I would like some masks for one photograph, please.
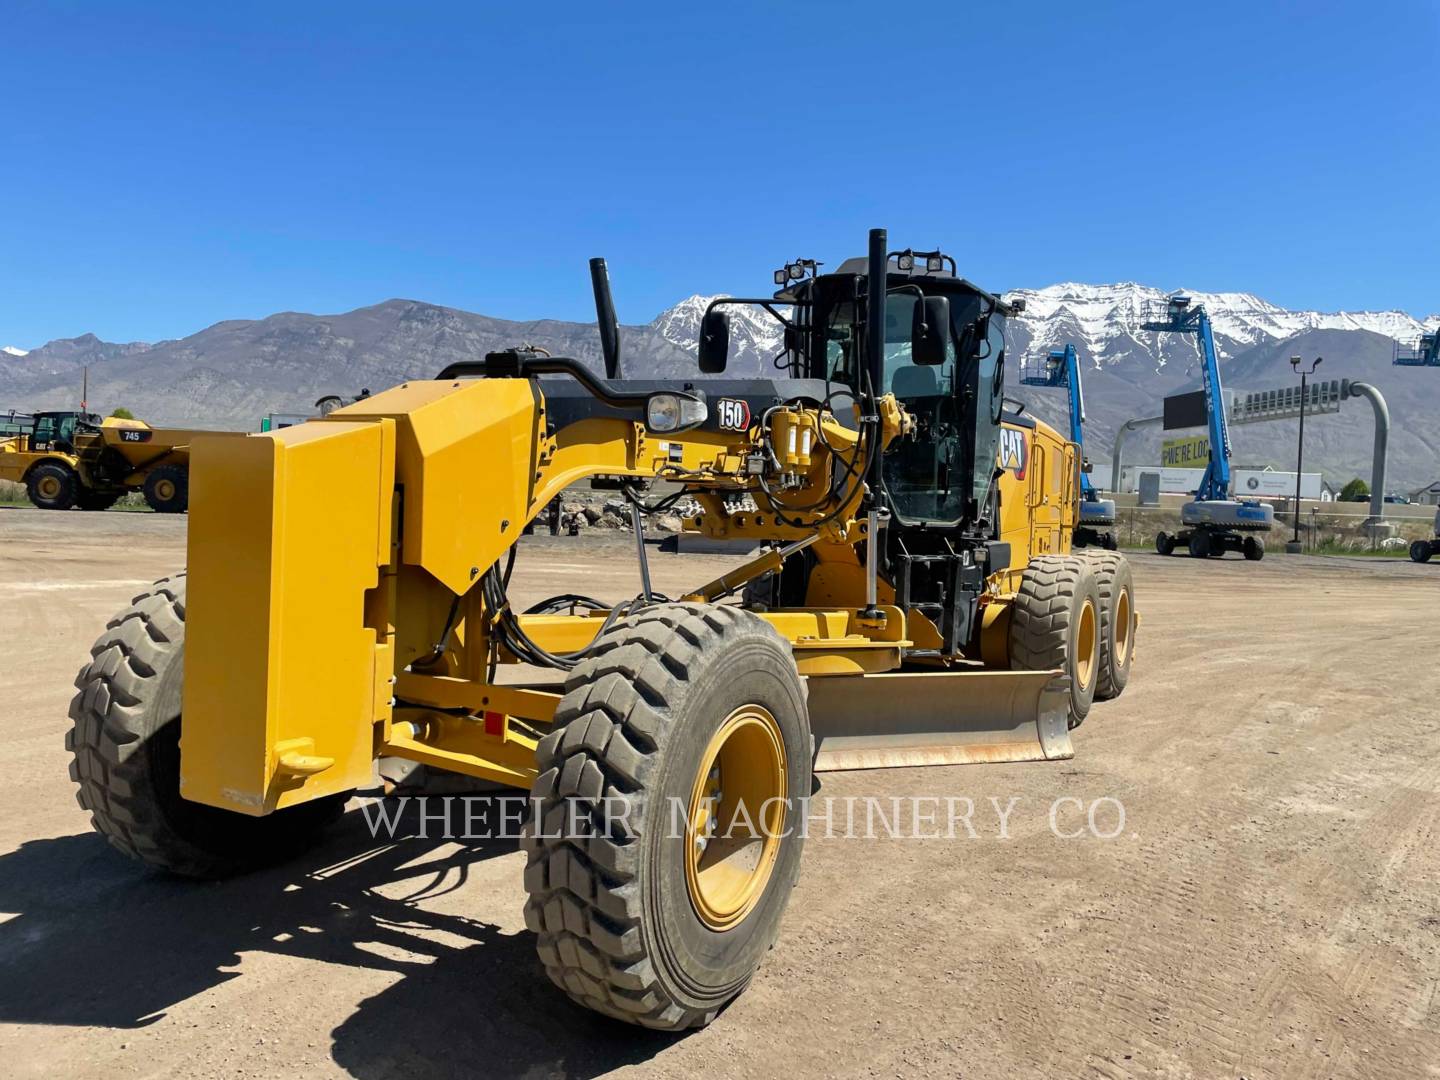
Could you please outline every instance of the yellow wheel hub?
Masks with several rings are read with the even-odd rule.
[[[1114,640],[1114,663],[1121,668],[1128,661],[1131,644],[1132,620],[1129,589],[1122,589],[1116,599],[1113,630]]]
[[[41,478],[37,488],[42,497],[49,499],[57,498],[60,493],[61,489],[61,484],[58,478],[51,476],[46,476]]]
[[[162,501],[168,501],[174,497],[176,492],[176,488],[173,481],[166,479],[160,479],[155,485],[154,491],[157,498]]]
[[[1091,683],[1096,665],[1098,637],[1097,627],[1098,623],[1096,607],[1088,598],[1082,607],[1076,639],[1076,674],[1082,688],[1088,687]]]
[[[740,707],[725,720],[708,744],[692,787],[685,840],[687,888],[696,914],[710,928],[720,932],[735,927],[752,911],[764,893],[779,852],[786,816],[787,781],[786,752],[778,723],[765,708],[754,704]]]

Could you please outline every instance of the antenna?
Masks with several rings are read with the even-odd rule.
[[[619,331],[605,259],[596,257],[589,260],[599,329],[607,379],[617,379],[620,374],[621,349]]]

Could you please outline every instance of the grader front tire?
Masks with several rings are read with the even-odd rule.
[[[181,700],[185,622],[186,579],[184,573],[157,582],[114,618],[92,648],[92,658],[77,677],[65,747],[72,753],[70,771],[81,807],[91,812],[93,826],[117,849],[151,867],[189,878],[219,878],[275,861],[310,844],[342,812],[346,796],[334,795],[256,818],[184,800],[179,791]]]
[[[527,853],[525,917],[549,977],[575,1001],[595,1011],[646,1027],[671,1030],[702,1026],[747,986],[774,939],[798,870],[802,844],[795,821],[798,797],[809,796],[813,750],[802,687],[789,644],[759,618],[734,608],[674,602],[649,608],[611,629],[570,677],[551,732],[539,745],[530,819],[521,845]],[[741,819],[729,810],[742,801],[758,835],[727,845],[720,834],[706,835],[711,812],[723,826]]]
[[[1033,559],[1026,568],[1013,605],[1009,637],[1010,666],[1025,670],[1062,670],[1070,679],[1069,727],[1073,729],[1084,721],[1094,700],[1098,683],[1101,630],[1100,600],[1095,573],[1087,556],[1043,556]]]

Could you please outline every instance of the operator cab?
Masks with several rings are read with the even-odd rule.
[[[76,431],[93,425],[91,414],[71,411],[59,412],[42,412],[34,414],[30,437],[30,447],[31,451],[50,450],[73,450]]]
[[[997,297],[956,276],[954,260],[940,252],[904,251],[888,255],[882,383],[874,394],[893,393],[917,423],[915,431],[893,444],[881,461],[881,478],[891,512],[901,525],[954,530],[988,517],[1000,434],[1003,394],[1006,316],[1013,310]],[[871,368],[865,361],[867,259],[845,260],[835,273],[821,274],[813,260],[798,260],[777,271],[774,301],[762,305],[785,324],[785,351],[774,363],[796,380],[817,380],[825,386],[826,401],[841,422],[852,423],[849,404],[866,386]],[[706,325],[716,338],[728,338],[728,327],[720,328],[725,304],[762,302],[721,300],[706,313]],[[715,362],[706,363],[702,330],[702,369],[715,370]]]

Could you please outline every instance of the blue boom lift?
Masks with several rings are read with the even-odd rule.
[[[1414,346],[1401,346],[1397,343],[1393,364],[1399,366],[1428,367],[1440,367],[1440,330],[1422,335]]]
[[[1397,346],[1394,358],[1394,365],[1412,367],[1440,367],[1440,330],[1421,335],[1416,345],[1409,347]],[[1437,511],[1434,527],[1436,536],[1430,540],[1418,539],[1411,544],[1409,551],[1412,560],[1421,563],[1428,562],[1430,558],[1440,556],[1440,510]]]
[[[1084,400],[1077,354],[1074,344],[1067,344],[1064,349],[1051,351],[1045,360],[1035,365],[1028,364],[1022,369],[1020,381],[1023,385],[1067,388],[1069,403],[1069,438],[1079,449],[1081,461],[1079,523],[1073,534],[1073,542],[1076,547],[1097,546],[1112,550],[1118,548],[1114,533],[1108,531],[1116,522],[1115,502],[1101,499],[1090,478],[1091,464],[1084,456],[1083,446]]]
[[[1202,304],[1193,304],[1188,296],[1175,295],[1140,324],[1147,331],[1195,334],[1200,348],[1210,450],[1210,459],[1194,499],[1181,507],[1182,532],[1172,535],[1160,531],[1154,544],[1161,555],[1170,555],[1177,545],[1185,545],[1193,557],[1222,556],[1228,551],[1243,552],[1245,558],[1254,562],[1264,557],[1265,548],[1262,533],[1272,529],[1274,521],[1273,507],[1257,501],[1230,499],[1231,469],[1231,446],[1224,411],[1224,400],[1210,320]]]

